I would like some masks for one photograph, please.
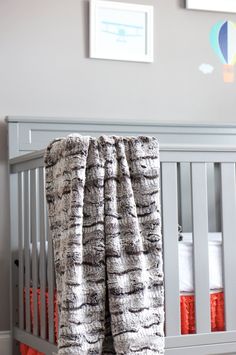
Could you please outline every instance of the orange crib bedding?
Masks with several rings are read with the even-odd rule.
[[[185,296],[181,295],[180,298],[181,323],[181,335],[188,334],[194,334],[196,330],[195,325],[195,303],[193,295],[187,295]],[[217,292],[215,293],[211,293],[210,297],[211,317],[211,332],[221,331],[225,331],[224,310],[224,292]]]
[[[180,298],[181,324],[181,334],[195,334],[195,306],[194,295],[181,295]],[[218,331],[222,331],[225,329],[224,314],[224,296],[223,292],[216,292],[210,294],[211,316],[211,330],[214,332]],[[45,354],[31,348],[26,345],[21,343],[20,346],[20,351],[21,355],[45,355]],[[55,292],[54,301],[54,325],[55,343],[57,342],[58,328],[58,313],[56,297],[56,293]],[[33,298],[32,289],[30,289],[31,320],[32,322],[31,328],[33,329]],[[38,296],[38,314],[40,315],[41,302],[40,301],[40,289],[37,290]],[[48,294],[46,291],[46,318],[48,321]],[[40,328],[40,316],[39,318],[39,330]]]
[[[23,355],[47,355],[30,347],[25,344],[21,343],[19,345],[20,354]],[[58,310],[57,303],[56,292],[55,290],[54,297],[54,340],[56,344],[57,342],[58,328]],[[37,297],[38,305],[37,303],[38,311],[38,328],[40,331],[40,327],[41,297],[41,291],[39,287],[37,290]],[[33,290],[34,289],[30,288],[30,311],[31,327],[31,331],[33,331]],[[46,335],[48,339],[48,337],[48,306],[49,300],[48,296],[48,292],[45,293],[46,311]],[[25,299],[25,293],[24,295],[24,301]]]

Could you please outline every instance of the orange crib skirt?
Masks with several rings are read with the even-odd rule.
[[[31,348],[24,344],[20,344],[20,354],[23,355],[45,355],[44,353],[38,352],[38,351]]]
[[[194,296],[192,295],[183,296],[183,294],[180,298],[181,316],[181,334],[194,334],[196,329],[195,326],[195,305]],[[217,293],[213,293],[210,295],[211,315],[211,332],[220,331],[225,331],[224,312],[224,295],[222,291]]]
[[[58,309],[57,304],[56,293],[55,291],[54,298],[54,340],[56,344],[57,342],[58,328]],[[23,355],[45,355],[45,354],[36,350],[32,348],[31,348],[25,344],[20,343],[19,350],[20,348],[20,354]],[[30,311],[31,327],[31,331],[33,331],[33,290],[34,289],[30,288]],[[37,290],[38,312],[38,329],[40,329],[40,320],[41,302],[40,289]],[[45,293],[46,309],[46,332],[48,338],[48,292]],[[24,291],[24,298],[25,296],[25,289]],[[25,297],[24,300],[25,302]]]
[[[195,334],[195,303],[193,295],[187,295],[185,296],[181,295],[180,298],[181,322],[181,334]],[[210,295],[211,311],[211,329],[213,332],[218,331],[222,331],[225,329],[224,314],[224,295],[222,291],[217,293],[213,293]],[[24,344],[20,344],[20,351],[21,355],[46,355],[33,349]],[[58,327],[57,329],[58,324],[57,320],[58,320],[57,306],[56,297],[55,293],[54,304],[54,324],[55,338],[55,342],[57,341]],[[33,303],[32,288],[30,291],[31,317],[32,322],[33,320]],[[40,288],[38,291],[38,314],[40,314]],[[46,293],[47,310],[48,308],[48,293]],[[46,315],[48,317],[48,311]]]

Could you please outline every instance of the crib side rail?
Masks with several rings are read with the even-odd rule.
[[[217,354],[236,351],[236,301],[236,284],[234,276],[236,272],[235,244],[236,230],[236,183],[235,172],[236,152],[232,150],[223,151],[222,149],[217,152],[212,149],[207,150],[174,150],[161,148],[161,180],[162,202],[164,255],[166,318],[166,348],[167,354],[177,355],[177,353],[196,354]],[[11,183],[12,286],[13,303],[12,322],[16,339],[23,342],[28,337],[32,343],[35,337],[41,339],[44,345],[48,343],[53,347],[54,339],[54,277],[51,240],[46,243],[48,233],[45,198],[41,197],[44,191],[43,151],[16,158],[10,161]],[[217,163],[219,168],[221,191],[221,209],[223,244],[223,258],[226,332],[211,333],[210,320],[208,250],[208,188],[206,167],[208,163]],[[190,164],[192,225],[194,252],[194,269],[196,328],[196,335],[181,336],[180,310],[179,305],[180,299],[178,277],[178,242],[179,200],[182,193],[178,179],[182,164]],[[36,305],[38,288],[40,291],[41,306],[40,311]],[[19,258],[19,269],[13,262]],[[37,317],[40,318],[40,327],[36,325]],[[47,316],[49,320],[49,330],[46,329]],[[49,297],[48,314],[47,309],[46,297]],[[35,258],[40,259],[40,264],[35,263]],[[33,298],[33,310],[29,309]],[[40,249],[36,248],[39,240]],[[17,286],[20,293],[15,292]],[[31,325],[32,319],[36,327]],[[218,345],[219,351],[216,351]]]
[[[52,242],[48,236],[48,222],[45,195],[45,181],[43,151],[39,151],[12,159],[10,161],[11,199],[11,241],[12,255],[11,266],[12,270],[11,285],[13,298],[12,301],[12,323],[13,337],[20,342],[30,345],[31,343],[34,348],[38,344],[38,351],[44,349],[47,354],[52,354],[51,348],[56,350],[55,342],[56,324],[56,320],[55,297],[56,299]],[[12,354],[18,354],[18,350],[14,342]]]
[[[165,312],[166,322],[165,326],[167,354],[218,354],[236,351],[236,344],[235,340],[236,332],[236,283],[235,279],[236,269],[236,179],[235,151],[218,153],[212,151],[204,152],[197,152],[183,152],[174,159],[175,155],[165,152],[161,159],[163,239],[164,251],[165,291]],[[195,322],[196,334],[181,336],[181,323],[179,277],[178,238],[178,227],[181,204],[179,200],[181,196],[179,177],[182,162],[189,164],[190,176],[193,249],[193,264],[195,311]],[[215,163],[220,183],[220,195],[223,255],[222,265],[223,269],[224,310],[225,316],[225,331],[215,333],[211,333],[211,312],[210,301],[208,237],[209,228],[208,223],[208,195],[209,183],[207,179],[207,163]]]

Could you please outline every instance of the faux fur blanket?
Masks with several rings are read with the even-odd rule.
[[[50,235],[53,241],[59,311],[59,325],[58,354],[88,355],[151,355],[164,353],[163,320],[164,316],[163,303],[162,241],[161,237],[159,173],[159,153],[157,140],[152,137],[136,137],[126,138],[111,136],[103,136],[96,138],[72,135],[65,138],[55,140],[48,146],[45,157],[46,173],[46,193],[49,213]]]

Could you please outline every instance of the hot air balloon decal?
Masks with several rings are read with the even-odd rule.
[[[234,65],[236,62],[236,23],[229,21],[224,21],[216,23],[212,28],[210,35],[210,41],[213,48],[223,64],[223,76],[224,82],[230,83],[234,81]]]

